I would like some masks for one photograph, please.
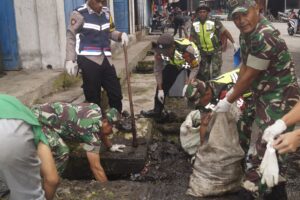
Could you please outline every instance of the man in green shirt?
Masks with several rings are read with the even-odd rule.
[[[48,146],[48,142],[41,130],[41,126],[31,111],[18,100],[14,97],[2,94],[0,94],[0,179],[4,181],[10,190],[10,199],[24,199],[49,200],[53,199],[57,187],[59,182],[59,179],[51,152]],[[43,177],[43,181],[41,180],[40,169]]]

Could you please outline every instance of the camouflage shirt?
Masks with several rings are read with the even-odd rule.
[[[280,118],[292,108],[296,104],[299,99],[299,88],[296,80],[295,71],[295,67],[285,42],[280,36],[280,32],[274,28],[270,22],[263,17],[262,16],[255,30],[249,34],[240,34],[240,41],[242,61],[246,66],[262,71],[257,79],[252,83],[253,94],[253,98],[256,99],[256,108],[257,114],[256,121],[260,128],[265,128],[276,120]]]
[[[101,142],[100,138],[101,122],[101,117],[102,117],[100,108],[98,105],[91,103],[84,103],[76,105],[65,103],[57,102],[55,103],[48,103],[34,106],[32,109],[39,121],[42,126],[43,132],[47,135],[51,134],[51,132],[57,133],[63,140],[84,143],[84,149],[88,151],[99,151]]]

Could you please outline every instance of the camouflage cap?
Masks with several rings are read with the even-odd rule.
[[[120,114],[117,109],[113,108],[111,108],[107,110],[106,113],[106,117],[109,122],[109,123],[114,124],[120,120]]]
[[[197,106],[198,105],[200,100],[205,94],[206,88],[206,83],[202,81],[197,79],[192,82],[193,83],[188,84],[187,91],[186,89],[185,97],[187,97],[188,101],[189,101],[195,105],[193,106]]]
[[[256,4],[255,0],[228,0],[227,2],[229,10],[229,12],[231,16],[235,13],[239,12],[243,12],[243,13],[248,11],[249,8],[256,5]]]

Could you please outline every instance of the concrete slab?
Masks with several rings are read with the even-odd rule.
[[[39,70],[33,71],[23,70],[21,71],[13,71],[7,72],[6,71],[7,75],[0,78],[0,93],[8,94],[16,97],[24,103],[29,106],[33,104],[37,99],[41,97],[49,94],[55,91],[56,86],[55,85],[55,81],[58,76],[62,74],[62,71],[52,70]]]
[[[154,130],[152,125],[152,121],[148,119],[140,119],[136,121],[137,133],[138,147],[132,147],[132,134],[128,133],[118,132],[117,129],[111,138],[112,144],[125,144],[126,146],[123,152],[110,152],[103,146],[100,153],[101,163],[106,173],[110,177],[122,177],[141,172],[145,165],[147,157],[148,145],[152,139],[152,133]],[[82,179],[92,179],[93,177],[92,173],[89,167],[89,164],[87,160],[85,151],[81,147],[76,144],[67,142],[68,146],[69,146],[71,151],[69,160],[67,168],[64,173],[63,177],[69,179],[75,180]]]

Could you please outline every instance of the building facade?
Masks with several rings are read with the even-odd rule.
[[[0,52],[5,71],[6,70],[35,69],[44,69],[50,66],[55,69],[64,67],[65,57],[66,35],[66,28],[69,22],[70,13],[77,7],[85,2],[85,0],[49,0],[45,1],[37,0],[0,0]],[[107,0],[107,3],[113,15],[117,30],[126,32],[134,36],[137,30],[138,32],[148,25],[151,7],[150,0]]]

